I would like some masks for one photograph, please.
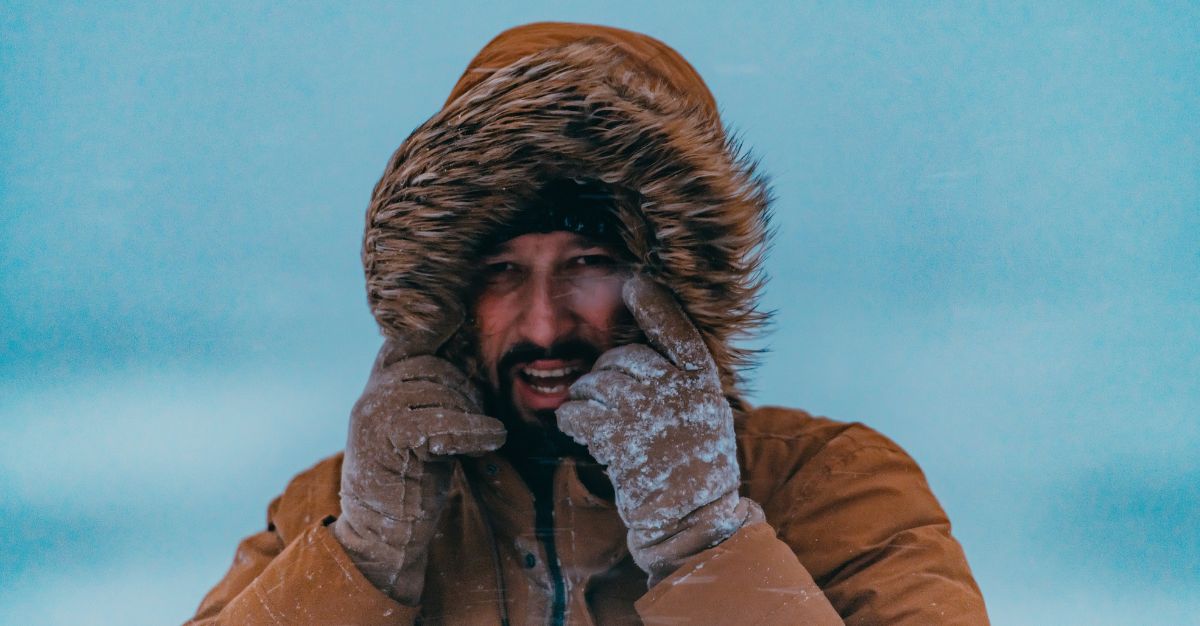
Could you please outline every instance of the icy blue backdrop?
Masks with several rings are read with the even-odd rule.
[[[770,354],[755,378],[758,403],[781,403],[874,425],[914,453],[952,517],[997,624],[1190,623],[1200,611],[1200,67],[1200,10],[1190,3],[1114,8],[1105,3],[964,7],[957,4],[897,6],[628,4],[565,8],[549,1],[506,10],[441,3],[94,5],[2,2],[0,23],[0,624],[159,624],[183,621],[229,564],[237,538],[261,528],[266,504],[295,472],[342,446],[346,418],[379,340],[365,305],[357,253],[367,196],[391,151],[440,104],[471,55],[504,27],[539,19],[599,22],[649,32],[680,50],[709,82],[726,116],[774,177],[778,229],[767,306],[779,311]]]

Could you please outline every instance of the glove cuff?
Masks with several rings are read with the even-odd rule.
[[[355,528],[349,517],[342,515],[331,526],[332,533],[355,565],[369,582],[398,602],[411,606],[418,606],[423,589],[425,569],[428,557],[428,549],[413,549],[409,546],[398,547],[366,536]]]
[[[766,521],[760,505],[750,499],[738,496],[735,492],[708,504],[689,514],[673,527],[666,529],[629,529],[627,540],[630,550],[636,564],[649,574],[648,586],[652,587],[675,571],[686,561],[697,554],[721,543],[745,526]]]

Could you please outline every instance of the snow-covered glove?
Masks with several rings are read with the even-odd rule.
[[[716,365],[703,340],[670,291],[639,275],[625,282],[622,298],[651,345],[628,344],[608,351],[597,360],[591,372],[577,380],[570,389],[570,399],[555,411],[560,429],[586,447],[599,463],[604,464],[615,489],[617,508],[628,529],[627,543],[636,564],[648,573],[651,587],[671,573],[690,557],[729,538],[743,526],[765,520],[759,505],[737,494],[740,480],[732,413],[722,389]]]
[[[500,422],[481,413],[479,391],[460,370],[446,360],[432,356],[459,325],[451,324],[439,331],[387,340],[381,349],[361,397],[353,408],[341,479],[341,513],[331,529],[357,567],[371,583],[403,604],[418,605],[422,593],[429,548],[445,501],[457,454],[475,455],[499,448],[505,441],[506,431]]]

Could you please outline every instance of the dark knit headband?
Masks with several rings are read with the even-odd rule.
[[[623,250],[617,195],[610,185],[593,179],[555,178],[541,186],[527,202],[515,219],[497,229],[483,243],[482,251],[486,252],[507,241],[525,234],[539,234],[562,231],[579,234],[601,245],[611,246]]]

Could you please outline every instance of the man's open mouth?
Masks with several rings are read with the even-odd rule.
[[[565,392],[583,373],[583,363],[565,363],[561,365],[548,361],[536,361],[517,368],[517,377],[524,381],[533,390],[544,395],[552,395]]]
[[[518,375],[534,390],[543,394],[554,394],[563,392],[579,377],[582,371],[582,365],[570,365],[562,367],[546,368],[529,365],[519,368]]]
[[[555,409],[569,398],[569,386],[588,371],[588,364],[580,360],[540,359],[530,362],[518,364],[514,369],[514,394],[518,403],[533,410]]]
[[[528,421],[537,413],[549,414],[549,426],[553,426],[553,412],[569,399],[569,387],[589,371],[601,353],[597,346],[576,337],[556,343],[549,348],[526,342],[515,345],[502,356],[497,367],[497,383],[503,390],[513,410]],[[544,414],[539,420],[546,422]]]

